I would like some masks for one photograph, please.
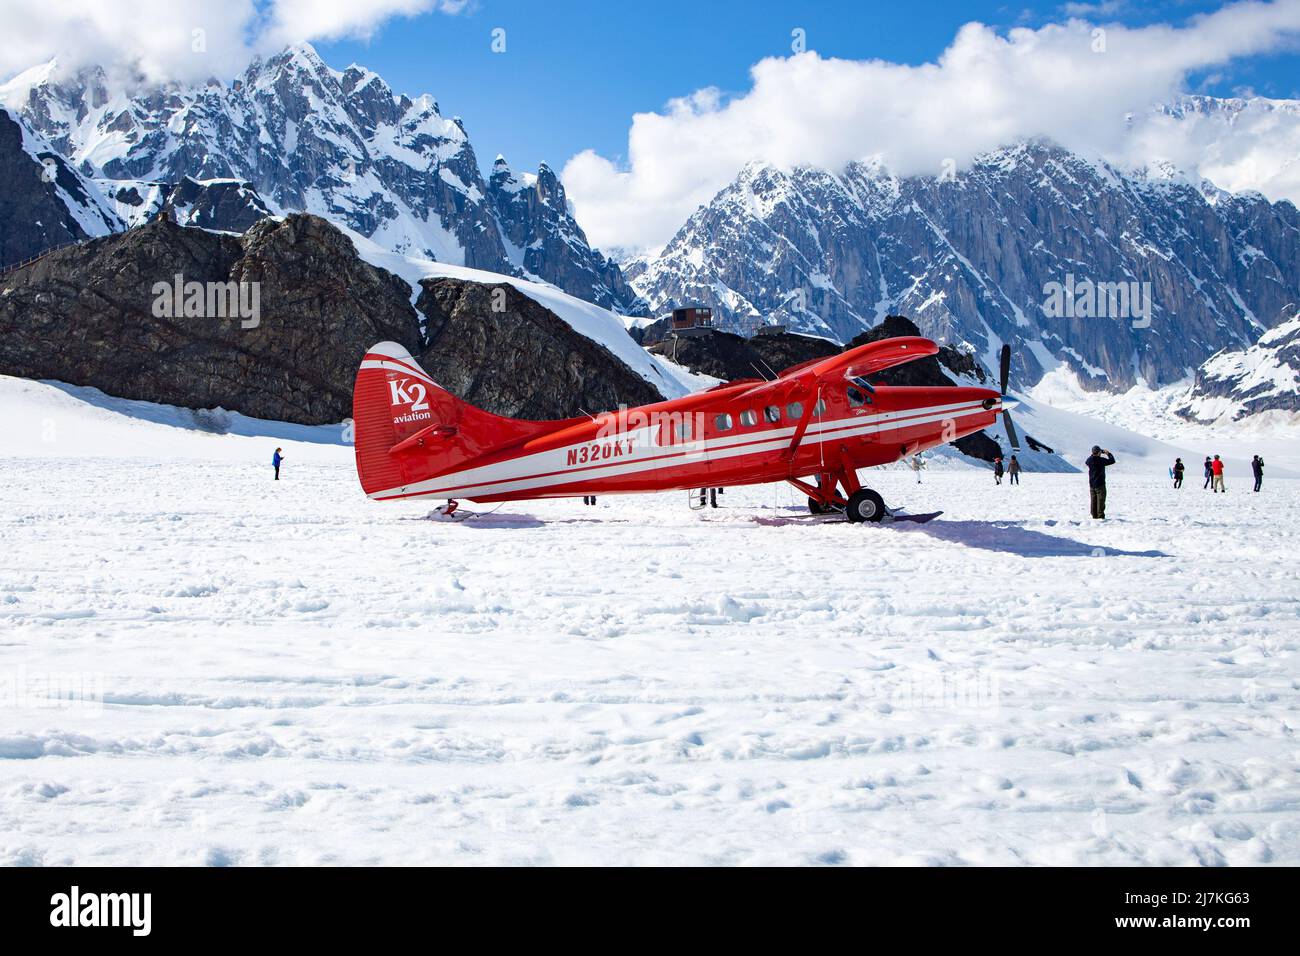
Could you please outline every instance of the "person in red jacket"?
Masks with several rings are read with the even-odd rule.
[[[1226,493],[1226,488],[1224,482],[1224,464],[1219,455],[1214,455],[1211,467],[1213,477],[1212,490],[1215,492],[1222,492]]]

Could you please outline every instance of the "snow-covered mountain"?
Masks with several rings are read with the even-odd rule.
[[[300,44],[252,65],[234,82],[124,91],[96,67],[67,78],[54,62],[27,71],[0,87],[0,103],[98,185],[128,225],[146,220],[156,212],[171,185],[183,181],[235,180],[250,184],[273,214],[308,211],[339,223],[393,251],[510,275],[536,277],[622,313],[641,307],[614,264],[588,245],[553,174],[544,167],[535,178],[493,173],[493,189],[484,180],[462,121],[444,117],[433,97],[396,95],[377,74],[355,65],[341,72],[329,68],[310,45]]]
[[[648,307],[627,284],[617,263],[591,248],[584,233],[575,219],[562,183],[548,165],[543,163],[536,174],[515,174],[503,156],[498,155],[488,182],[488,193],[495,207],[510,261],[526,275],[544,277],[571,295],[627,313],[642,313]]]
[[[1237,419],[1267,411],[1300,412],[1300,313],[1261,336],[1258,342],[1246,349],[1225,350],[1214,355],[1199,368],[1187,399],[1178,412],[1197,421],[1211,422]]]
[[[45,249],[107,234],[121,228],[121,223],[95,185],[84,178],[46,142],[0,109],[0,267],[20,262]]]
[[[1256,193],[1229,194],[1204,181],[1191,181],[1165,165],[1132,172],[1037,141],[1007,147],[982,156],[970,169],[944,176],[899,178],[873,162],[853,163],[841,171],[751,163],[707,205],[700,208],[658,254],[624,262],[624,273],[655,309],[696,302],[708,304],[732,328],[763,319],[844,342],[891,312],[907,315],[938,341],[973,345],[989,367],[1001,342],[1017,345],[1016,380],[1029,386],[1063,362],[1092,389],[1125,390],[1140,380],[1153,386],[1183,379],[1220,349],[1246,347],[1293,312],[1300,296],[1300,212],[1289,202],[1271,203]],[[1211,109],[1207,97],[1181,103],[1182,109]],[[1139,310],[1149,302],[1149,324]]]

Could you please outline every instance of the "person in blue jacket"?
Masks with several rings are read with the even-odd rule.
[[[281,448],[277,447],[273,455],[272,462],[274,470],[274,480],[279,480],[280,467],[283,460],[283,456],[281,453]]]

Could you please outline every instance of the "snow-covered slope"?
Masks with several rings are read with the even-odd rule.
[[[131,458],[236,461],[265,464],[276,446],[282,446],[289,458],[300,461],[349,462],[353,453],[344,424],[309,426],[255,419],[221,409],[195,410],[107,396],[98,389],[0,376],[0,417],[5,423],[3,455],[45,458]]]
[[[1123,393],[1094,392],[1083,389],[1072,372],[1063,367],[1048,374],[1029,394],[1035,408],[1065,417],[1066,432],[1083,436],[1114,427],[1131,436],[1148,436],[1145,447],[1139,442],[1131,451],[1159,472],[1178,455],[1199,475],[1199,464],[1206,455],[1220,454],[1241,474],[1249,474],[1248,464],[1253,455],[1261,454],[1270,465],[1271,474],[1300,476],[1300,415],[1278,411],[1262,412],[1239,421],[1195,422],[1178,413],[1179,408],[1187,402],[1192,383],[1186,381],[1155,390],[1139,384]]]
[[[1244,350],[1226,350],[1211,357],[1199,369],[1186,401],[1179,409],[1180,413],[1198,421],[1210,423],[1221,423],[1269,412],[1276,412],[1300,421],[1300,314],[1262,335],[1258,342]]]

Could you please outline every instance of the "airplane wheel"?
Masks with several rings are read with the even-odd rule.
[[[864,488],[851,495],[848,501],[846,511],[849,521],[854,523],[867,522],[878,522],[882,520],[886,512],[884,501],[880,494],[873,490]]]
[[[829,509],[823,504],[815,498],[808,497],[808,507],[811,514],[816,515],[822,515],[828,513]]]

